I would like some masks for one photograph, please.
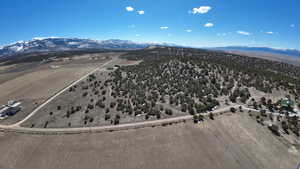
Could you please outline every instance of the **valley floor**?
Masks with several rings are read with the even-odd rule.
[[[85,55],[71,58],[74,60],[60,60],[53,62],[43,64],[39,63],[34,63],[22,65],[15,65],[15,67],[0,71],[0,107],[5,104],[10,100],[16,100],[22,102],[22,111],[13,116],[0,121],[1,124],[13,124],[25,118],[29,114],[38,106],[73,82],[100,66],[107,62],[111,60],[117,60],[117,57],[121,54],[117,53],[103,53],[105,54],[91,55]],[[90,59],[97,57],[97,59]]]
[[[190,122],[164,127],[158,127],[124,131],[88,134],[60,135],[35,135],[15,133],[0,133],[0,168],[7,169],[37,169],[41,168],[46,169],[93,169],[97,168],[130,169],[197,169],[261,169],[295,169],[300,162],[300,153],[292,145],[285,143],[281,137],[274,136],[270,131],[258,124],[245,113],[233,114],[229,113],[218,117],[214,120],[207,120],[200,124],[193,124]]]

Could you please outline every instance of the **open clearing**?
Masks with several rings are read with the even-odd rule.
[[[14,116],[1,121],[2,124],[12,124],[22,119],[32,111],[36,107],[53,95],[84,75],[111,59],[118,57],[121,53],[102,53],[100,54],[87,55],[84,57],[76,57],[69,59],[64,58],[53,62],[42,64],[38,64],[34,63],[30,64],[23,64],[20,66],[14,66],[10,71],[10,68],[5,68],[5,72],[1,71],[0,78],[1,82],[0,83],[0,105],[6,104],[8,100],[17,100],[22,102],[22,111],[18,113]]]
[[[262,168],[267,169],[295,169],[300,161],[300,156],[299,151],[286,143],[279,137],[275,136],[268,130],[258,124],[246,114],[232,114],[218,117],[216,120],[209,120],[197,125],[190,123],[179,124],[165,127],[148,128],[116,132],[73,135],[35,135],[11,133],[0,133],[0,168],[9,169],[35,169],[39,168],[48,169],[100,169],[117,168],[128,169],[149,169],[173,169],[192,168],[215,169],[258,169]]]

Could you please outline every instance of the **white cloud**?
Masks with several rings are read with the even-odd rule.
[[[208,12],[212,9],[210,6],[201,6],[198,8],[193,8],[192,11],[189,11],[190,13],[195,14],[204,14]]]
[[[142,36],[139,34],[134,35],[137,37],[138,37]]]
[[[264,33],[268,34],[274,34],[274,32],[270,31]]]
[[[243,31],[237,31],[238,34],[244,35],[248,36],[252,34],[251,33]]]
[[[134,10],[134,8],[130,6],[127,6],[125,9],[129,12],[135,11]]]
[[[166,30],[170,27],[165,26],[161,26],[160,29],[162,30]]]
[[[212,23],[207,23],[203,25],[205,26],[203,27],[213,27],[215,25]]]
[[[146,14],[145,13],[145,11],[141,10],[140,10],[136,12],[140,15]]]
[[[189,33],[193,31],[190,29],[186,29],[188,30],[184,30]]]
[[[295,24],[291,24],[290,27],[294,28],[295,26]]]

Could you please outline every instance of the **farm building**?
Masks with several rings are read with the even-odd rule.
[[[16,114],[17,112],[21,110],[21,102],[11,101],[9,101],[8,104],[3,106],[0,110],[0,117],[11,116]]]
[[[295,103],[287,98],[285,98],[281,100],[281,106],[284,107],[294,107]]]
[[[287,98],[283,98],[285,99],[281,99],[279,103],[279,105],[282,110],[293,111],[293,110],[295,107],[295,102],[294,102],[291,100]]]

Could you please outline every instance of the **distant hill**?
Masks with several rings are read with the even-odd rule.
[[[175,44],[165,43],[142,43],[125,40],[116,39],[104,40],[101,41],[97,40],[88,39],[72,38],[67,38],[49,37],[47,38],[35,38],[29,41],[20,41],[6,46],[0,47],[0,62],[14,60],[19,60],[19,61],[30,58],[34,60],[40,60],[44,57],[50,57],[49,53],[54,53],[58,52],[63,54],[61,55],[67,55],[71,54],[75,52],[82,52],[80,53],[89,52],[96,52],[100,50],[125,50],[142,49],[155,46],[162,46],[183,47]],[[292,49],[278,49],[263,47],[230,46],[226,47],[221,47],[207,48],[210,50],[219,50],[227,52],[232,53],[254,57],[262,58],[266,59],[279,61],[296,65],[300,66],[300,51]]]
[[[139,43],[126,40],[113,39],[100,41],[88,39],[72,38],[62,38],[51,37],[47,38],[36,38],[30,41],[23,41],[17,42],[13,44],[1,47],[0,48],[0,59],[9,59],[9,57],[20,56],[20,54],[36,53],[41,52],[53,52],[66,51],[81,50],[94,49],[92,50],[99,49],[119,49],[117,50],[124,49],[141,49],[146,48],[153,45],[161,45],[174,46],[173,44],[161,43],[163,44],[155,43]]]
[[[232,51],[238,51],[255,52],[260,52],[269,53],[285,55],[294,56],[300,57],[300,51],[295,49],[277,49],[265,47],[252,47],[234,46],[230,46],[226,47],[220,47],[212,48],[217,50]]]
[[[227,47],[221,47],[211,48],[209,49],[215,50],[219,50],[231,53],[253,57],[271,60],[278,61],[286,63],[295,65],[300,66],[300,52],[299,50],[289,49],[276,49],[264,47],[250,47],[234,46],[231,46]]]

